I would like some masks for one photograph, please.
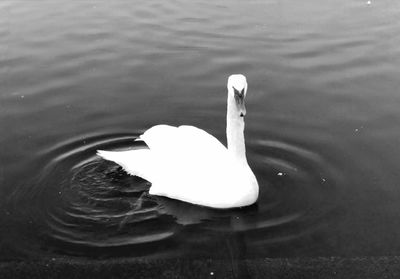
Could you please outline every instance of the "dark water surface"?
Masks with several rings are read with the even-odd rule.
[[[122,1],[28,1],[1,1],[0,9],[0,259],[72,256],[96,257],[164,257],[185,256],[227,258],[400,255],[400,1],[315,1]],[[150,186],[144,181],[127,175],[117,166],[95,156],[96,149],[141,148],[132,140],[152,125],[162,123],[174,125],[189,124],[203,128],[225,143],[226,81],[230,73],[245,73],[249,83],[246,124],[247,157],[260,183],[260,197],[257,204],[248,208],[229,210],[213,210],[159,197],[141,196]]]

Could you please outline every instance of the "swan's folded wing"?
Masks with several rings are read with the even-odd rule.
[[[145,142],[149,149],[155,152],[165,150],[166,147],[171,146],[174,140],[177,136],[177,127],[166,125],[156,125],[149,129],[144,132],[137,140],[141,140]]]
[[[216,152],[222,153],[226,153],[227,151],[226,147],[217,139],[212,135],[203,130],[196,127],[192,126],[183,125],[178,127],[178,132],[180,139],[180,143],[186,145],[184,146],[193,150],[198,150],[202,152],[206,150],[211,153]]]
[[[227,149],[215,137],[203,130],[195,127],[186,125],[177,127],[166,125],[158,125],[151,128],[138,138],[140,140],[144,140],[152,152],[168,155],[194,156],[194,153],[202,157],[214,154],[214,156],[225,156]]]
[[[146,131],[140,138],[142,140],[146,142],[158,167],[158,173],[163,176],[163,184],[166,184],[167,180],[171,179],[171,183],[177,179],[182,181],[187,180],[187,185],[195,185],[194,181],[200,175],[205,174],[211,179],[227,176],[225,172],[230,170],[229,165],[233,163],[228,154],[226,147],[222,144],[214,137],[205,131],[192,126],[184,126],[176,127],[165,125],[157,125]]]

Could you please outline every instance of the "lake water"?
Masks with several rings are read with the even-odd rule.
[[[346,256],[400,255],[400,2],[387,0],[317,1],[182,1],[119,1],[2,1],[0,7],[0,196],[0,260],[63,257],[111,258],[128,257],[166,258],[173,257],[209,257],[221,259],[273,257]],[[145,181],[127,175],[119,167],[96,156],[96,149],[140,148],[133,139],[155,124],[194,125],[212,133],[225,144],[226,78],[233,73],[244,73],[248,80],[246,131],[247,158],[260,183],[260,196],[256,205],[241,209],[214,210],[159,197],[144,196],[138,208],[139,197],[150,187]]]

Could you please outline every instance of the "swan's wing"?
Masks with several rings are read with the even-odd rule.
[[[198,155],[207,155],[212,154],[217,155],[213,152],[218,152],[219,154],[226,153],[227,149],[215,137],[203,130],[195,127],[185,125],[177,127],[166,125],[157,125],[148,130],[137,139],[139,140],[143,140],[148,146],[152,152],[166,154],[172,153],[176,155],[195,155],[192,153],[198,153]]]
[[[193,148],[197,147],[199,148],[202,146],[207,147],[210,152],[216,151],[217,152],[227,152],[226,147],[217,139],[212,135],[201,129],[197,128],[193,126],[184,125],[178,127],[178,133],[182,140],[184,140],[187,146]],[[204,150],[199,149],[202,151]]]
[[[158,170],[163,172],[162,177],[166,178],[171,174],[182,179],[191,175],[197,175],[202,172],[209,173],[213,177],[216,171],[225,165],[229,164],[230,160],[226,147],[221,144],[217,139],[205,131],[192,126],[182,126],[176,127],[165,125],[158,125],[147,130],[144,134],[140,136],[139,140],[143,140],[148,146],[157,165]]]
[[[159,125],[153,127],[145,132],[139,139],[145,141],[149,148],[152,154],[154,171],[157,173],[150,189],[150,194],[162,195],[187,201],[194,203],[198,203],[193,197],[203,200],[208,200],[212,204],[214,198],[226,194],[227,188],[231,183],[230,179],[235,179],[235,173],[237,173],[232,167],[232,161],[225,147],[214,137],[205,131],[192,126],[186,126],[174,127],[166,125]]]
[[[144,140],[150,149],[143,149],[124,151],[105,151],[99,150],[97,154],[107,160],[113,161],[123,167],[129,173],[133,175],[139,176],[151,182],[155,182],[159,177],[163,184],[169,177],[179,177],[192,174],[194,170],[197,171],[210,165],[210,163],[206,164],[213,155],[219,157],[212,162],[216,162],[221,156],[225,155],[226,149],[217,139],[203,130],[190,126],[184,126],[176,127],[165,125],[158,125],[149,129],[136,140]]]
[[[172,126],[168,125],[156,125],[149,129],[144,132],[137,140],[141,140],[144,141],[151,151],[155,152],[159,151],[163,151],[164,149],[172,144],[177,136],[177,127]]]

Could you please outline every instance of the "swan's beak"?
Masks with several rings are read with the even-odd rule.
[[[246,115],[246,111],[244,99],[244,90],[242,90],[242,92],[237,91],[239,90],[234,89],[234,94],[237,107],[239,114],[240,117],[244,117]]]
[[[240,117],[244,117],[246,114],[246,110],[244,102],[244,99],[241,100],[243,100],[242,102],[238,104],[238,108],[239,114]]]

